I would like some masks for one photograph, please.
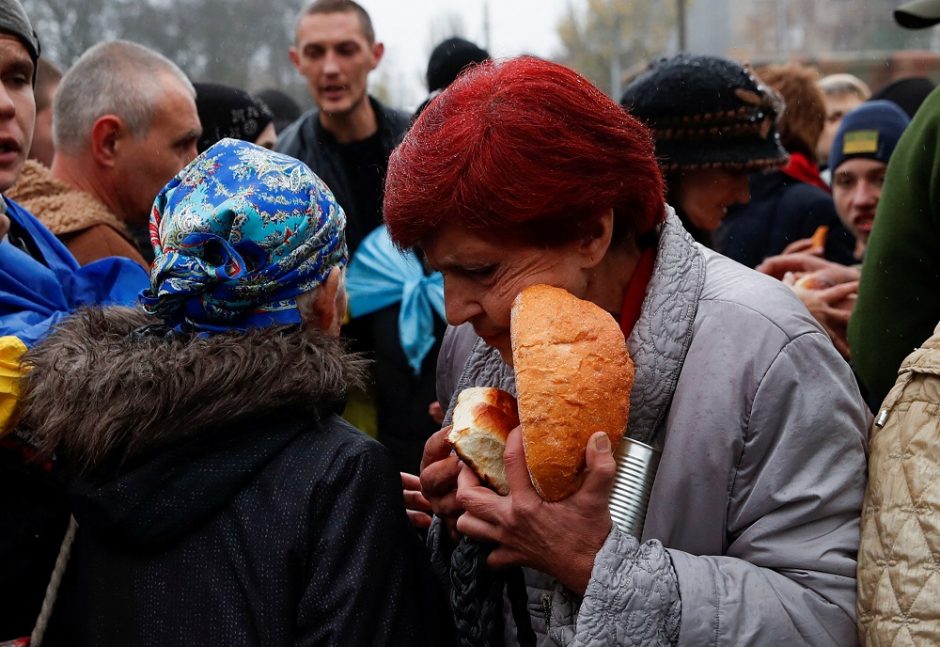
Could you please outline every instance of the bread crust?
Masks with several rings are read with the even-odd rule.
[[[634,370],[619,323],[608,313],[593,303],[581,300],[562,289],[536,284],[527,288],[515,298],[511,315],[511,342],[526,462],[534,487],[545,500],[554,501],[566,498],[580,486],[588,439],[598,431],[606,431],[615,450],[626,431]]]
[[[520,424],[516,400],[511,394],[495,387],[471,387],[460,392],[452,417],[453,427],[447,437],[460,458],[472,469],[481,480],[502,495],[509,494],[509,488],[503,460],[506,441],[509,433]]]

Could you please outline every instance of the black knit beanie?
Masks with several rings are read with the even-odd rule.
[[[273,116],[267,106],[244,91],[234,87],[212,83],[195,83],[197,111],[204,131],[197,144],[197,150],[201,153],[220,140],[226,138],[234,138],[254,143],[261,133],[273,120]]]
[[[658,60],[626,88],[620,103],[653,130],[660,165],[664,172],[710,168],[725,168],[748,171],[784,165],[788,155],[781,145],[775,122],[782,106],[781,100],[772,90],[762,85],[740,64],[722,58],[682,53],[673,57]]]
[[[288,126],[301,116],[301,109],[297,102],[281,90],[271,88],[258,92],[254,95],[257,99],[268,107],[274,116],[275,131],[279,134]]]
[[[7,33],[19,39],[26,48],[34,64],[33,84],[35,84],[35,65],[40,55],[41,49],[38,37],[31,25],[25,10],[19,0],[0,0],[0,32]]]
[[[471,42],[458,37],[453,37],[442,42],[435,47],[430,56],[426,76],[429,92],[434,92],[448,87],[467,66],[476,63],[482,63],[490,58],[489,53]]]
[[[928,77],[908,77],[896,80],[878,91],[871,96],[870,100],[886,100],[895,103],[912,119],[919,107],[936,86]]]

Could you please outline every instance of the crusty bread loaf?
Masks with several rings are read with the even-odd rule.
[[[473,387],[464,390],[459,394],[452,418],[453,428],[447,437],[462,460],[471,467],[480,479],[502,495],[508,494],[509,490],[503,460],[506,441],[509,432],[520,424],[516,401],[511,394],[497,388],[487,387]]]
[[[591,435],[599,431],[607,431],[613,448],[617,447],[626,429],[634,370],[619,324],[610,314],[591,302],[581,300],[564,290],[544,285],[536,285],[527,288],[515,298],[511,314],[511,343],[526,462],[534,487],[548,502],[565,498],[579,488],[587,443]]]

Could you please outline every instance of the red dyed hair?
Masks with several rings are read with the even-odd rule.
[[[521,229],[544,239],[572,240],[580,236],[580,225],[588,218],[612,207],[615,215],[615,237],[648,233],[664,218],[664,185],[654,154],[654,142],[648,129],[584,78],[564,66],[529,56],[474,66],[428,105],[389,160],[384,203],[384,218],[393,241],[405,248],[419,244],[445,222],[458,222],[469,229],[505,232]]]

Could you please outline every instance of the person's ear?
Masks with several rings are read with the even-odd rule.
[[[122,138],[128,134],[123,120],[116,115],[108,114],[100,117],[93,124],[90,137],[90,150],[93,160],[100,166],[107,168],[113,168],[116,164]]]
[[[345,314],[346,302],[344,281],[342,271],[339,267],[333,267],[327,278],[315,291],[308,315],[310,325],[329,334],[338,336]]]
[[[291,46],[288,51],[288,57],[291,62],[296,69],[300,72],[300,66],[301,62],[300,53],[296,47]]]
[[[591,268],[596,266],[603,260],[612,244],[614,217],[613,209],[610,208],[589,218],[582,236],[578,242],[578,248],[582,258],[582,267]]]
[[[376,42],[371,45],[372,57],[372,69],[375,69],[379,64],[381,60],[384,55],[384,44],[380,42]]]

